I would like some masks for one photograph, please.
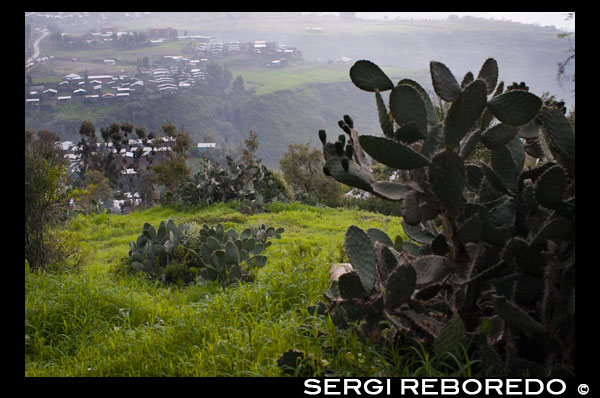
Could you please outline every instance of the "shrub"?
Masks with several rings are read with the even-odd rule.
[[[54,229],[48,232],[46,243],[47,257],[47,264],[44,270],[55,271],[67,271],[71,270],[78,271],[89,258],[91,254],[91,250],[88,245],[84,242],[84,237],[82,233],[59,229]]]
[[[240,235],[233,229],[226,231],[221,223],[211,227],[204,225],[199,229],[190,224],[176,224],[171,220],[161,222],[157,230],[149,223],[144,224],[143,231],[134,242],[130,242],[129,258],[125,263],[128,270],[135,272],[143,272],[151,278],[166,283],[189,284],[195,281],[218,281],[224,284],[231,284],[254,279],[251,270],[265,266],[267,258],[263,253],[272,243],[267,241],[273,237],[280,239],[283,228],[268,227],[263,224],[245,229]]]
[[[311,148],[308,143],[305,144],[292,144],[288,146],[288,151],[284,153],[279,162],[284,177],[287,182],[294,187],[296,199],[304,203],[313,205],[319,203],[334,207],[340,205],[342,201],[342,196],[345,192],[345,187],[339,183],[327,178],[321,172],[324,163],[321,155],[317,148]]]
[[[26,130],[25,151],[25,255],[32,269],[48,267],[51,260],[48,245],[48,235],[50,228],[57,225],[62,218],[66,217],[71,199],[76,199],[81,192],[77,191],[72,191],[66,182],[67,178],[66,169],[63,158],[55,149],[54,143],[48,143],[48,136],[43,134],[39,139],[34,139],[33,132]]]
[[[289,189],[282,185],[278,176],[263,165],[247,164],[238,163],[227,157],[228,167],[222,167],[217,163],[213,163],[207,159],[201,160],[200,171],[180,186],[173,196],[173,200],[188,205],[209,204],[217,202],[226,202],[234,200],[255,203],[258,207],[277,200],[284,201],[289,199],[288,195]]]

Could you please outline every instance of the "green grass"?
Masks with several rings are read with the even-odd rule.
[[[247,89],[255,89],[257,95],[265,94],[280,90],[300,88],[303,85],[311,83],[324,83],[345,82],[349,81],[349,70],[351,65],[323,64],[309,64],[300,66],[280,68],[248,69],[229,68],[233,76],[242,75]],[[409,75],[411,76],[416,72],[395,67],[385,66],[381,67],[391,78],[395,79],[399,76],[405,77]]]
[[[143,56],[154,57],[161,57],[164,55],[180,55],[184,47],[189,46],[189,40],[180,40],[176,41],[169,41],[147,47],[142,47],[134,49],[123,49],[108,47],[99,49],[83,50],[77,50],[54,47],[50,47],[44,48],[50,55],[54,55],[57,58],[78,58],[84,60],[93,60],[114,59],[118,61],[135,61]]]
[[[79,216],[70,222],[68,229],[82,232],[94,254],[80,272],[55,273],[25,272],[25,376],[281,376],[276,361],[283,352],[293,348],[309,353],[318,359],[314,365],[320,374],[355,376],[407,375],[425,366],[414,352],[389,358],[371,344],[360,339],[355,332],[336,330],[327,318],[311,316],[305,308],[320,301],[326,286],[330,264],[344,260],[343,239],[346,228],[351,224],[382,229],[392,236],[403,233],[398,219],[360,211],[312,207],[296,204],[272,206],[272,213],[244,216],[230,206],[221,204],[185,213],[159,207],[126,215],[99,215]],[[286,228],[281,240],[275,240],[267,250],[268,264],[258,272],[255,282],[226,288],[214,283],[177,288],[153,283],[139,276],[117,272],[116,263],[128,253],[128,242],[136,238],[146,221],[154,225],[171,217],[177,222],[188,221],[211,224],[220,222],[239,231],[246,226],[261,222]]]

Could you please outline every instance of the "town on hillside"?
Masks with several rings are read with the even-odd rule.
[[[163,55],[151,60],[144,55],[136,61],[113,59],[90,59],[85,62],[97,64],[100,71],[103,67],[120,66],[124,68],[122,73],[116,74],[102,73],[104,74],[68,73],[61,82],[38,84],[26,84],[25,102],[27,107],[44,109],[54,105],[80,101],[88,103],[109,104],[118,101],[134,101],[147,94],[166,94],[183,93],[206,79],[206,71],[210,62],[224,62],[233,57],[271,68],[282,68],[302,60],[302,54],[297,48],[263,40],[221,42],[210,36],[188,35],[179,36],[176,29],[169,27],[148,28],[143,32],[122,31],[116,26],[101,26],[100,30],[77,35],[56,32],[50,35],[50,39],[62,49],[85,50],[101,50],[117,42],[127,46],[139,48],[160,46],[168,41],[179,40],[189,40],[188,55]],[[26,76],[40,65],[62,59],[54,56],[44,56],[26,60]],[[84,61],[74,57],[71,61]]]

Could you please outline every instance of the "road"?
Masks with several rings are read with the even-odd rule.
[[[34,53],[26,62],[26,64],[31,62],[36,59],[39,55],[39,43],[50,33],[46,31],[41,35],[41,36],[34,41],[33,45],[34,49]]]

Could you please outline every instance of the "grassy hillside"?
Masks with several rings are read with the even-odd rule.
[[[103,215],[79,216],[69,224],[68,229],[81,232],[93,255],[79,273],[49,274],[25,272],[25,376],[277,376],[281,374],[276,364],[277,357],[293,347],[323,358],[317,365],[319,370],[345,376],[392,376],[417,372],[419,365],[405,357],[385,358],[353,333],[336,331],[324,318],[311,316],[305,307],[321,301],[330,265],[344,260],[343,235],[348,225],[355,224],[363,228],[378,227],[393,237],[403,233],[398,219],[359,211],[312,207],[294,204],[271,206],[272,212],[247,217],[223,204],[185,213],[158,207],[129,215]],[[128,255],[128,242],[136,238],[146,221],[154,225],[167,219],[212,224],[220,222],[227,228],[241,229],[260,222],[286,229],[281,240],[275,240],[267,251],[268,261],[253,283],[224,288],[215,283],[179,288],[154,284],[139,276],[118,274],[115,270],[119,259]]]
[[[229,68],[233,76],[242,75],[247,89],[254,89],[257,95],[268,94],[279,90],[296,89],[306,84],[345,82],[349,82],[349,71],[350,65],[328,64],[305,64],[300,66],[277,69],[245,69]],[[382,65],[382,69],[393,79],[399,80],[414,74],[416,72],[391,66],[386,66]]]

